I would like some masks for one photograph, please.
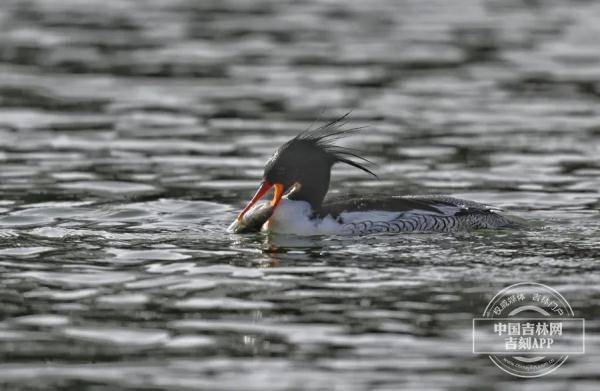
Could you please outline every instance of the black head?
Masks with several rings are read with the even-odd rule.
[[[301,200],[309,202],[314,210],[319,208],[328,190],[332,165],[339,163],[344,163],[360,169],[376,177],[376,176],[366,165],[372,163],[356,154],[355,150],[335,145],[335,141],[359,131],[363,128],[341,129],[346,123],[346,115],[312,131],[307,131],[300,134],[279,147],[268,161],[265,167],[262,185],[249,205],[240,215],[241,217],[248,208],[265,194],[271,186],[275,186],[275,196],[272,204],[276,205],[285,191],[296,185],[295,190],[288,197],[294,200]],[[360,161],[352,160],[354,158]]]

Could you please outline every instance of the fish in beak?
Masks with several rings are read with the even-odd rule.
[[[270,205],[274,208],[277,207],[284,193],[284,185],[280,183],[271,183],[266,181],[262,181],[261,185],[254,195],[251,200],[241,212],[236,219],[239,223],[243,219],[244,215],[249,211],[256,202],[263,198],[266,193],[274,186],[274,195]]]

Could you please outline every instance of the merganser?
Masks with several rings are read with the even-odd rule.
[[[315,130],[303,132],[278,148],[266,164],[260,187],[229,228],[230,232],[238,233],[262,230],[270,232],[303,235],[360,235],[377,233],[426,232],[451,232],[478,229],[512,228],[518,224],[489,206],[471,201],[444,196],[413,196],[367,197],[325,202],[324,200],[329,188],[331,170],[334,164],[343,163],[359,169],[373,176],[378,176],[366,166],[372,162],[356,154],[356,150],[335,145],[335,141],[356,132],[361,128],[341,130],[343,116]],[[265,204],[257,203],[271,188],[275,188],[272,202]]]

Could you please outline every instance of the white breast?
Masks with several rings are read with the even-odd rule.
[[[302,201],[294,201],[283,198],[275,210],[269,221],[263,225],[263,230],[275,233],[282,233],[300,235],[326,235],[347,234],[347,230],[343,229],[344,225],[350,223],[357,223],[363,221],[370,221],[374,222],[383,221],[389,221],[393,220],[399,216],[398,212],[373,211],[355,212],[347,212],[340,214],[341,222],[339,222],[331,216],[327,216],[322,219],[311,219],[312,211],[309,203]]]
[[[310,219],[312,211],[309,203],[302,201],[294,201],[283,198],[275,210],[268,222],[263,225],[263,230],[276,233],[283,233],[301,235],[328,235],[340,233],[342,225],[329,216],[323,219]]]

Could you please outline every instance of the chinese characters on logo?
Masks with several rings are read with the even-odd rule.
[[[505,342],[505,347],[507,351],[518,350],[544,349],[549,349],[554,342],[553,336],[562,336],[562,322],[545,322],[538,321],[537,323],[501,322],[494,323],[494,333],[497,333],[499,336],[506,335]]]

